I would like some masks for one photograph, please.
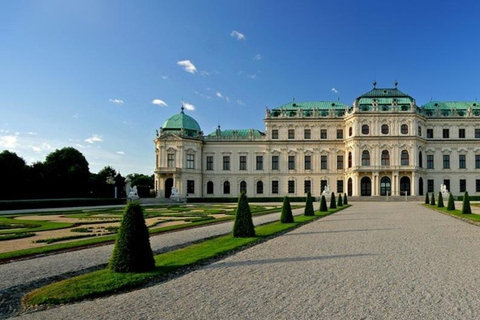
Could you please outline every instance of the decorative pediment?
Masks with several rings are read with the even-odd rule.
[[[441,151],[443,154],[449,154],[453,151],[449,148],[442,148]]]

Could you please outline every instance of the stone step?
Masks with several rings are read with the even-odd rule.
[[[387,197],[385,196],[351,196],[353,197],[349,197],[349,201],[362,202],[387,202]],[[392,202],[419,201],[424,201],[425,197],[426,196],[407,196],[407,198],[404,197],[406,196],[389,196],[388,198],[388,202]]]

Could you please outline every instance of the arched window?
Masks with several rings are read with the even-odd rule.
[[[418,126],[418,135],[421,136],[422,136],[422,127],[420,126]]]
[[[257,194],[263,194],[263,183],[262,181],[258,181],[256,186],[257,188]]]
[[[369,134],[369,126],[367,125],[362,125],[362,134],[367,135]]]
[[[351,168],[352,166],[352,154],[350,151],[348,154],[348,168]]]
[[[213,194],[214,192],[214,185],[212,181],[208,181],[207,184],[207,194]]]
[[[349,127],[349,136],[352,136],[353,132],[353,131],[352,127]]]
[[[225,181],[223,185],[223,193],[226,194],[230,194],[230,185],[229,181]]]
[[[419,155],[419,167],[422,168],[423,166],[423,160],[422,153],[420,150]]]
[[[381,129],[381,133],[384,134],[388,134],[389,132],[389,126],[387,124],[383,124],[385,125],[382,125]]]
[[[240,184],[240,192],[243,193],[247,193],[247,183],[245,181],[241,181]]]
[[[408,125],[404,124],[402,124],[401,127],[401,133],[404,134],[408,134]]]
[[[364,150],[362,153],[362,166],[370,166],[370,155],[368,150]]]
[[[409,155],[407,150],[402,150],[401,155],[401,165],[404,166],[408,166],[409,164]]]
[[[381,165],[384,166],[389,166],[390,164],[390,159],[388,150],[383,150],[381,156]]]

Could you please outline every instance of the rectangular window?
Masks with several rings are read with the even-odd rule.
[[[459,180],[460,184],[460,192],[465,192],[466,190],[466,179],[461,179]]]
[[[475,129],[475,137],[476,139],[480,139],[480,129]]]
[[[327,139],[327,130],[325,129],[321,129],[320,136],[321,139]]]
[[[475,167],[476,169],[480,169],[480,155],[475,155]]]
[[[344,159],[343,155],[337,155],[337,168],[338,170],[342,170],[344,167]]]
[[[247,170],[247,156],[240,156],[239,159],[239,170]]]
[[[322,155],[321,158],[321,170],[327,170],[327,157],[326,155]]]
[[[443,129],[443,138],[445,139],[449,138],[449,129]]]
[[[256,170],[263,170],[263,156],[256,156]]]
[[[459,155],[459,168],[461,169],[465,169],[466,167],[466,155]]]
[[[433,129],[427,129],[427,139],[432,139],[434,138]]]
[[[327,180],[321,180],[320,187],[320,193],[324,191],[328,183]]]
[[[187,180],[187,194],[191,194],[195,193],[195,181],[193,180]]]
[[[450,155],[443,155],[443,169],[450,169]]]
[[[278,194],[279,192],[279,181],[275,180],[273,180],[272,183],[272,194]]]
[[[206,159],[206,170],[213,170],[213,156],[207,156]]]
[[[337,129],[337,139],[343,139],[343,129]]]
[[[311,191],[311,181],[309,180],[305,180],[304,183],[304,193],[312,192]]]
[[[288,193],[291,194],[295,193],[295,181],[291,180],[289,181],[288,182]]]
[[[343,193],[344,192],[343,189],[343,180],[337,180],[337,194]]]
[[[230,170],[230,156],[223,156],[223,170]]]
[[[311,170],[311,156],[309,155],[305,155],[305,160],[304,162],[305,166],[305,170]]]
[[[288,139],[295,139],[295,130],[293,129],[288,129]]]
[[[465,138],[465,129],[461,128],[460,130],[459,128],[459,138]]]
[[[194,169],[195,167],[195,155],[193,154],[187,154],[187,169]]]
[[[432,179],[428,179],[427,182],[427,192],[434,192],[434,180]]]
[[[304,139],[311,139],[311,129],[305,129],[304,132]]]
[[[279,170],[279,156],[275,155],[273,155],[272,158],[272,170]]]
[[[295,156],[288,156],[288,170],[295,170]]]
[[[167,157],[167,167],[171,168],[175,167],[175,158],[174,154],[168,154]]]
[[[427,169],[434,169],[434,155],[427,155]]]
[[[443,183],[448,191],[451,191],[450,186],[450,181],[449,179],[445,179],[444,181],[443,179]]]
[[[418,135],[421,136],[422,136],[422,127],[420,126],[418,126]]]
[[[272,139],[278,139],[279,137],[278,129],[273,129],[272,132]]]
[[[476,192],[480,192],[480,179],[476,179]]]

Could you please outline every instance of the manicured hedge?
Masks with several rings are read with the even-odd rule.
[[[472,201],[480,201],[480,196],[473,196],[469,195],[469,200]],[[456,200],[461,201],[463,201],[463,195],[459,196],[458,195]]]
[[[100,198],[81,198],[77,199],[48,199],[26,200],[12,200],[0,201],[0,210],[10,210],[33,209],[52,208],[71,207],[94,206],[111,205],[115,205],[126,204],[126,199]]]

